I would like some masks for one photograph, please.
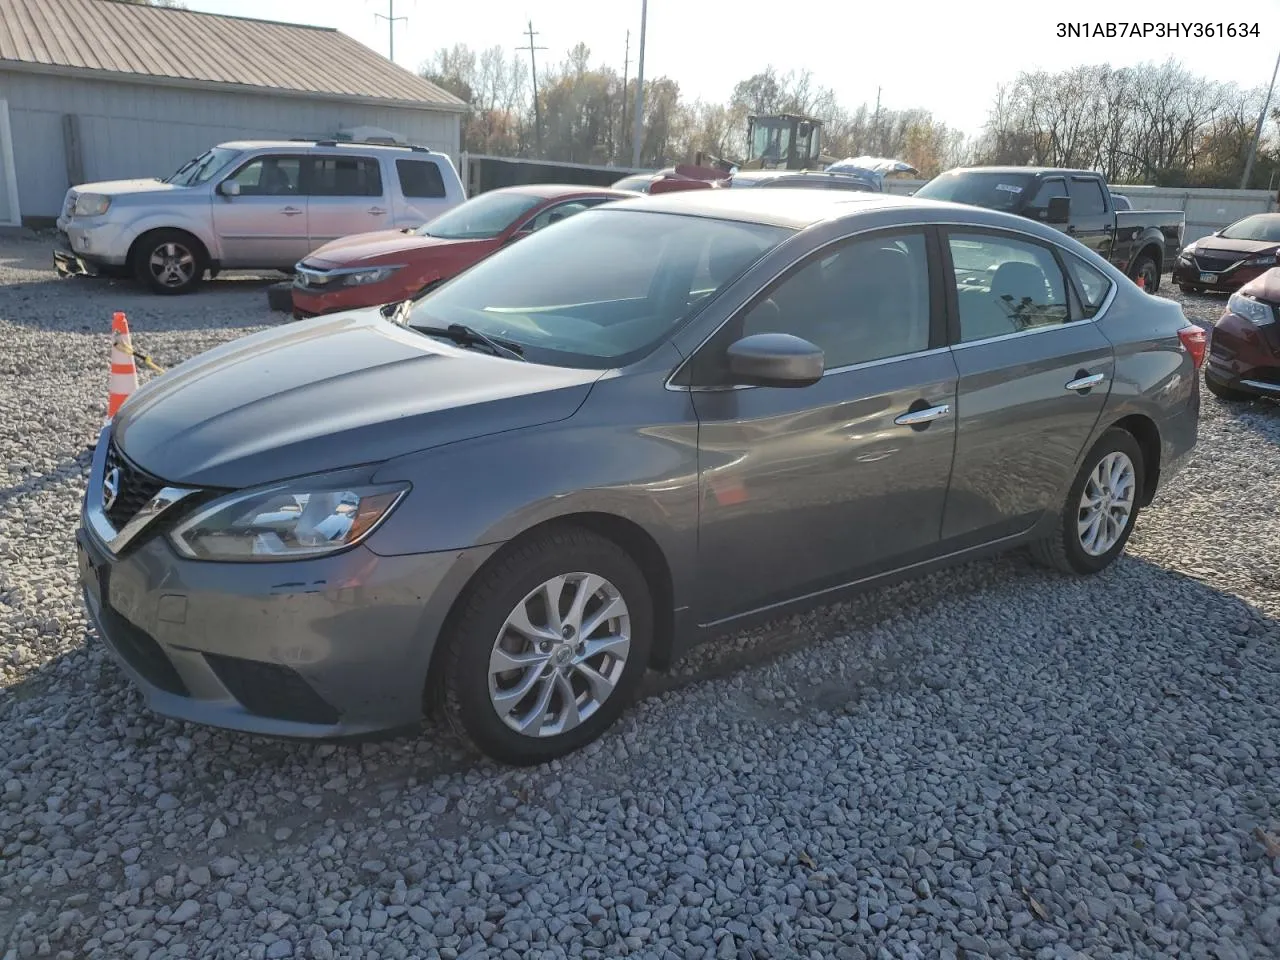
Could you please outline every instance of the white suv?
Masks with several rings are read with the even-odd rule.
[[[274,269],[288,272],[313,249],[347,234],[418,227],[465,200],[465,191],[449,156],[422,147],[326,140],[228,142],[192,160],[167,179],[143,179],[84,184],[67,191],[53,257],[59,274],[130,274],[160,293],[186,293],[222,269]]]

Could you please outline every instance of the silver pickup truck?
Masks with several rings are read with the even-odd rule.
[[[67,191],[53,254],[60,275],[95,274],[132,275],[158,293],[189,293],[221,269],[268,269],[288,271],[311,251],[341,236],[378,230],[420,226],[466,199],[464,188],[449,156],[422,147],[385,144],[311,140],[227,142],[214,147],[165,179],[141,179],[84,184]]]

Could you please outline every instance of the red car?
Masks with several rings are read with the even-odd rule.
[[[488,191],[461,204],[416,229],[378,231],[347,236],[321,246],[297,264],[292,296],[294,316],[299,318],[391,303],[416,297],[481,260],[508,243],[590,207],[606,202],[636,198],[637,193],[604,187],[536,184]]]
[[[1210,350],[1204,373],[1207,389],[1224,400],[1246,400],[1259,395],[1280,399],[1280,268],[1273,268],[1245,284],[1229,298],[1227,308],[1217,322],[1210,339]]]
[[[1183,292],[1190,293],[1207,290],[1230,291],[1237,289],[1275,266],[1280,248],[1280,213],[1266,213],[1247,216],[1214,233],[1187,246],[1181,251],[1173,268],[1172,277]]]

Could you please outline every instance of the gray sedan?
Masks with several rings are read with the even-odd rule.
[[[1171,301],[1147,296],[1108,263],[1060,232],[1001,212],[886,195],[801,190],[695,191],[600,207],[511,245],[413,304],[321,317],[241,338],[190,360],[136,392],[98,439],[78,538],[82,585],[98,633],[160,714],[274,736],[331,737],[412,726],[435,707],[479,750],[505,763],[539,763],[586,745],[617,719],[647,668],[665,668],[697,640],[869,586],[1018,545],[1069,575],[1100,572],[1120,555],[1140,512],[1196,443],[1203,336]]]

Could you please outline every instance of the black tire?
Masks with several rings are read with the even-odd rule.
[[[634,696],[649,662],[653,629],[652,595],[643,573],[630,556],[614,542],[579,527],[554,528],[514,543],[487,566],[467,588],[440,641],[442,647],[433,669],[434,701],[455,733],[471,748],[501,763],[522,766],[538,765],[570,753],[595,740],[614,723]],[[630,618],[630,648],[612,692],[580,725],[561,733],[537,736],[520,733],[508,726],[499,715],[490,697],[490,659],[508,616],[545,582],[576,571],[602,577],[619,592]],[[558,693],[551,702],[564,706]]]
[[[1060,515],[1057,530],[1051,535],[1030,545],[1031,555],[1037,563],[1069,574],[1090,575],[1102,571],[1122,553],[1139,516],[1139,504],[1145,481],[1145,468],[1142,451],[1134,437],[1123,429],[1113,428],[1106,431],[1087,455],[1068,493]],[[1134,477],[1133,505],[1126,524],[1114,545],[1104,553],[1096,556],[1089,554],[1082,545],[1078,527],[1081,500],[1092,473],[1102,460],[1113,453],[1123,453],[1133,465]]]
[[[1254,399],[1253,395],[1230,387],[1216,381],[1206,374],[1204,380],[1206,387],[1215,397],[1228,402],[1246,402]]]
[[[1204,289],[1203,287],[1195,285],[1183,283],[1179,283],[1178,286],[1181,292],[1185,294],[1198,294],[1203,293]]]
[[[285,312],[292,312],[293,308],[292,290],[293,286],[292,281],[285,281],[270,285],[267,289],[267,296],[269,308],[274,311]]]
[[[1146,293],[1154,294],[1158,291],[1161,277],[1160,265],[1156,257],[1149,253],[1144,252],[1137,257],[1131,267],[1131,274],[1135,282],[1140,278],[1144,279]]]
[[[190,234],[177,229],[160,229],[144,235],[135,244],[132,261],[133,272],[136,279],[154,292],[169,295],[178,295],[193,292],[201,285],[209,265],[207,254],[202,244]],[[156,258],[161,258],[163,262],[155,262]]]

